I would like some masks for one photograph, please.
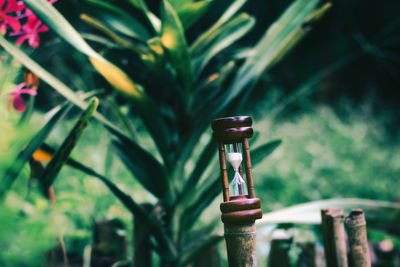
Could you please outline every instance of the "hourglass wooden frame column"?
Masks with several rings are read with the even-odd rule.
[[[257,266],[256,253],[256,237],[255,220],[262,218],[261,204],[260,200],[254,196],[255,194],[248,139],[253,136],[252,121],[251,117],[245,116],[240,116],[236,117],[229,117],[212,120],[213,138],[218,142],[222,189],[223,193],[223,202],[219,205],[222,213],[221,218],[224,224],[225,236],[227,246],[229,266]],[[225,149],[225,144],[241,143],[244,162],[247,188],[248,195],[230,196],[229,189],[229,182]],[[243,175],[240,168],[241,175]]]

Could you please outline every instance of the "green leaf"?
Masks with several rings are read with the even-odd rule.
[[[255,23],[255,19],[247,14],[243,13],[234,18],[214,31],[208,37],[203,43],[202,46],[198,47],[197,49],[192,51],[193,65],[194,72],[196,77],[198,76],[210,60],[217,54],[224,49],[230,46],[235,42],[246,34],[251,30]]]
[[[181,6],[174,8],[179,11],[177,11],[180,20],[185,30],[187,29],[194,23],[203,16],[213,1],[211,0],[205,0],[207,1],[190,2],[186,3]]]
[[[77,143],[84,130],[87,126],[98,106],[98,100],[95,96],[90,102],[86,110],[82,113],[80,117],[66,138],[61,146],[52,158],[48,165],[46,167],[42,175],[40,180],[42,181],[43,189],[44,194],[47,194],[47,190],[53,183],[55,179],[62,167],[65,163],[73,149]]]
[[[183,6],[187,4],[190,4],[195,2],[195,0],[168,0],[168,1],[175,10],[178,10]]]
[[[81,163],[71,158],[66,161],[68,165],[97,178],[105,184],[109,189],[123,204],[133,215],[141,218],[142,220],[147,222],[150,227],[152,232],[160,245],[160,249],[164,249],[167,253],[168,258],[173,259],[177,258],[177,252],[175,247],[171,240],[165,232],[162,226],[158,220],[153,214],[149,213],[142,208],[132,197],[122,191],[118,186],[113,183],[107,178]],[[47,149],[54,151],[55,150],[47,146]]]
[[[197,95],[192,99],[197,102],[190,103],[190,109],[194,117],[197,117],[196,121],[202,121],[202,123],[198,123],[204,125],[209,123],[211,117],[207,111],[215,102],[217,95],[222,92],[224,82],[226,82],[227,78],[232,74],[235,69],[236,65],[234,61],[230,61],[220,68],[218,72],[213,73],[202,83],[195,89]]]
[[[261,162],[273,152],[282,142],[281,140],[273,140],[256,148],[252,151],[251,152],[251,161],[253,166]]]
[[[156,196],[161,199],[168,196],[169,190],[169,186],[167,178],[165,171],[162,166],[153,156],[133,142],[129,139],[120,136],[119,141],[113,141],[113,144],[118,154],[124,163],[127,167],[132,173],[139,182],[150,192]]]
[[[211,28],[217,28],[232,18],[240,9],[247,1],[248,0],[235,0],[226,10],[223,14],[218,20]]]
[[[219,233],[208,234],[204,235],[200,238],[193,242],[184,246],[182,251],[180,254],[180,265],[178,266],[187,266],[188,263],[192,260],[204,250],[216,244],[224,239],[224,236],[222,232],[217,232]]]
[[[219,176],[211,180],[214,181],[206,187],[192,204],[187,207],[183,213],[181,220],[181,224],[180,231],[184,232],[189,230],[197,220],[202,213],[211,203],[221,192],[221,182]]]
[[[9,53],[16,58],[27,68],[33,72],[39,77],[55,89],[63,96],[74,104],[82,109],[84,109],[86,106],[85,102],[81,99],[70,89],[49,73],[34,61],[17,47],[10,43],[5,39],[4,39],[3,35],[0,35],[0,45]]]
[[[14,181],[18,176],[20,172],[23,167],[30,159],[35,151],[42,145],[49,134],[54,127],[66,114],[70,109],[72,105],[63,105],[63,106],[55,108],[56,112],[49,120],[45,125],[34,137],[29,143],[25,149],[20,153],[12,166],[6,172],[4,176],[1,180],[0,193],[0,198],[3,197],[6,192],[11,186]]]
[[[147,50],[144,46],[137,45],[124,38],[112,31],[104,24],[98,20],[85,14],[81,14],[80,18],[90,25],[99,30],[119,44],[123,47],[128,49],[135,53],[140,54],[138,55],[146,54]]]
[[[14,57],[18,59],[25,67],[35,73],[40,79],[44,81],[56,90],[60,94],[72,103],[83,110],[88,106],[76,93],[39,65],[17,47],[5,40],[1,34],[0,36],[0,45],[9,53]],[[93,116],[97,119],[107,127],[111,129],[115,132],[117,132],[121,135],[125,135],[120,129],[100,114],[96,112]]]
[[[326,3],[321,7],[312,12],[305,20],[301,26],[302,27],[298,27],[287,37],[287,41],[283,42],[282,46],[279,50],[273,61],[269,64],[272,66],[274,65],[287,55],[297,43],[305,37],[309,30],[307,30],[307,24],[311,24],[314,23],[322,17],[331,7],[332,6],[330,2],[329,2],[327,3]]]
[[[188,180],[185,184],[181,195],[177,198],[177,202],[181,202],[186,203],[186,197],[191,196],[193,191],[195,190],[196,186],[205,170],[209,164],[217,150],[217,143],[211,138],[210,142],[208,144],[204,149],[195,165],[195,167],[190,176]]]
[[[113,29],[119,31],[119,32],[131,37],[136,38],[142,41],[145,41],[151,37],[149,31],[137,20],[135,18],[116,6],[117,5],[110,4],[104,1],[92,0],[84,0],[89,5],[88,12],[101,21],[108,25]]]
[[[40,78],[47,83],[63,96],[77,106],[83,110],[86,108],[86,104],[82,99],[77,96],[77,94],[56,78],[44,69],[18,48],[4,39],[5,38],[0,34],[0,45],[4,47],[7,52],[8,52],[16,58],[26,67],[36,74]],[[135,107],[141,116],[147,128],[154,138],[167,166],[171,164],[168,157],[168,145],[165,139],[169,136],[165,123],[162,119],[158,109],[153,101],[146,94],[141,99],[135,102]],[[97,111],[93,116],[102,123],[116,135],[127,137],[125,133],[99,113]]]
[[[132,5],[141,11],[142,11],[145,17],[156,33],[160,32],[161,26],[161,22],[158,17],[155,16],[148,8],[146,4],[143,0],[128,0]]]
[[[182,25],[175,11],[172,7],[167,0],[163,0],[162,5],[161,16],[162,20],[161,39],[162,44],[166,50],[168,55],[169,61],[176,71],[178,80],[182,81],[183,87],[187,90],[189,90],[193,81],[193,75],[189,52]]]
[[[351,198],[345,198],[341,199],[331,199],[314,201],[296,205],[264,214],[262,219],[256,222],[259,225],[282,223],[309,224],[321,224],[321,215],[320,210],[324,208],[341,208],[349,211],[352,209],[359,208],[363,209],[369,226],[383,224],[381,223],[398,224],[400,221],[400,203],[365,199]]]
[[[296,34],[295,34],[298,29],[302,27],[303,23],[307,21],[309,16],[313,13],[316,6],[319,2],[319,0],[297,0],[289,6],[286,10],[280,17],[267,31],[254,48],[254,54],[246,60],[244,64],[239,70],[235,78],[229,87],[218,108],[214,113],[217,113],[225,108],[246,88],[254,86],[260,75],[265,71],[277,63],[276,58],[282,58],[281,52],[284,51],[288,52],[286,44],[291,42],[290,49],[294,46],[293,39],[296,43],[300,40]]]
[[[87,55],[95,68],[118,92],[130,99],[140,100],[142,98],[146,95],[142,87],[138,84],[131,80],[129,76],[119,68],[105,59],[88,45],[82,37],[62,15],[46,0],[26,0],[25,2],[32,10],[39,17],[46,23],[48,27],[55,31],[59,36],[78,50]]]
[[[222,25],[226,22],[237,13],[238,10],[245,4],[247,0],[235,0],[229,7],[220,18],[217,22],[212,25],[209,29],[198,37],[195,42],[191,45],[190,50],[191,52],[195,51],[201,47],[204,46],[204,41],[205,43],[211,34],[212,36],[215,30],[216,30]]]

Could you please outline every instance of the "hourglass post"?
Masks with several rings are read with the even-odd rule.
[[[240,116],[236,117],[229,117],[212,120],[213,138],[218,142],[222,189],[223,193],[223,202],[219,205],[222,213],[221,219],[224,224],[225,239],[227,246],[228,258],[229,266],[239,267],[244,266],[257,266],[256,247],[256,233],[255,220],[262,218],[261,204],[260,200],[255,195],[250,155],[248,139],[253,136],[252,121],[251,117],[245,116]],[[246,176],[246,181],[244,180],[242,167]]]

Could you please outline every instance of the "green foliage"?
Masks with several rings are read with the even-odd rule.
[[[1,134],[0,141],[0,168],[2,188],[2,197],[0,201],[0,266],[41,266],[45,261],[45,253],[57,245],[57,239],[61,229],[65,230],[68,224],[64,217],[58,213],[51,210],[50,203],[39,194],[30,179],[30,174],[25,165],[26,161],[30,158],[29,151],[35,146],[39,145],[48,129],[54,118],[58,116],[57,112],[46,126],[36,134],[37,131],[33,124],[28,123],[24,120],[20,121],[23,116],[1,107],[0,112],[0,130]],[[4,85],[0,88],[6,92],[14,85],[10,82],[12,75],[0,78],[0,82]],[[10,70],[17,72],[19,67],[5,64],[1,66],[1,73],[6,73]],[[11,188],[11,183],[18,177],[17,183]],[[37,125],[43,124],[34,118]],[[29,190],[27,184],[31,185]]]
[[[144,20],[135,18],[125,10],[122,4],[90,0],[70,3],[81,7],[94,9],[89,15],[83,14],[82,18],[102,34],[92,33],[98,40],[107,39],[100,46],[89,44],[62,14],[45,0],[25,0],[26,4],[60,37],[79,52],[87,56],[94,69],[108,82],[108,91],[101,95],[101,114],[97,111],[93,116],[111,133],[113,150],[128,170],[144,188],[157,198],[157,206],[161,207],[163,216],[159,217],[152,213],[146,213],[137,202],[138,197],[132,197],[117,185],[114,177],[110,178],[76,160],[68,159],[70,150],[58,161],[60,152],[56,153],[53,160],[59,163],[65,163],[101,180],[121,202],[135,215],[147,222],[162,260],[166,264],[177,265],[189,262],[206,245],[221,240],[219,235],[209,235],[197,240],[190,239],[199,217],[220,192],[219,180],[215,171],[207,171],[216,148],[211,140],[205,148],[198,141],[202,138],[209,139],[209,122],[217,116],[243,112],[243,106],[250,104],[247,97],[254,89],[262,73],[272,67],[289,52],[291,48],[305,36],[304,23],[316,20],[327,10],[326,6],[318,7],[319,0],[295,0],[256,43],[249,47],[250,55],[243,61],[235,56],[238,52],[236,43],[250,31],[255,23],[255,19],[246,13],[238,13],[245,1],[234,1],[216,23],[190,41],[185,30],[197,21],[212,4],[208,1],[195,2],[182,0],[172,1],[162,0],[159,19],[142,0],[131,0],[132,8],[144,15]],[[0,44],[11,54],[73,104],[82,109],[86,108],[85,98],[52,74],[19,48],[11,44],[0,34]],[[269,155],[281,142],[274,141],[260,146],[255,150],[254,165]],[[136,135],[130,126],[133,120],[147,129],[145,136],[151,138],[150,144],[140,140],[143,135]],[[187,167],[195,152],[201,155],[195,168],[190,171]],[[119,101],[131,108],[132,112],[123,112],[121,107],[115,104]],[[59,166],[46,181],[49,186],[62,164],[55,164]],[[116,58],[108,46],[109,42],[118,50]],[[44,133],[35,145],[43,143]],[[119,94],[116,100],[113,89]],[[109,115],[112,109],[117,116]],[[48,168],[56,165],[50,162]],[[60,151],[66,151],[62,145]],[[136,121],[137,116],[142,122]]]
[[[257,188],[263,188],[263,194],[267,203],[276,203],[263,207],[267,210],[319,199],[354,197],[391,201],[395,201],[398,193],[394,187],[390,185],[399,177],[398,155],[400,147],[397,143],[388,143],[386,134],[378,119],[358,111],[352,110],[342,113],[342,119],[327,107],[319,107],[313,111],[284,122],[268,125],[268,133],[264,132],[259,133],[271,136],[284,136],[283,141],[285,145],[279,148],[266,164],[259,166],[255,171],[259,178],[255,181]],[[260,125],[259,129],[265,129],[265,126]],[[268,120],[263,122],[268,124]],[[277,201],[279,195],[279,204]]]
[[[1,223],[0,232],[0,264],[3,266],[41,266],[45,261],[44,253],[53,248],[57,243],[57,236],[59,228],[65,223],[59,215],[53,214],[50,211],[46,200],[38,198],[32,205],[32,201],[28,202],[23,199],[15,193],[10,193],[6,201],[0,204],[0,219]]]
[[[40,147],[48,136],[50,132],[59,120],[63,118],[71,106],[65,105],[60,108],[56,108],[55,113],[43,127],[30,141],[26,148],[21,147],[17,148],[11,148],[10,151],[14,152],[14,153],[18,151],[18,155],[12,155],[11,153],[11,158],[15,159],[8,167],[2,180],[1,181],[1,187],[0,196],[4,196],[5,194],[10,188],[12,184],[18,176],[23,167],[30,159],[35,151],[40,148]],[[12,138],[20,137],[14,141],[25,142],[27,141],[27,137],[21,138],[18,132],[24,132],[24,129],[21,127],[16,127],[14,132],[11,132]],[[11,146],[14,142],[6,139],[7,140],[3,140]],[[0,155],[0,157],[5,158],[10,158],[5,155]]]
[[[61,168],[67,160],[73,148],[74,148],[97,108],[98,104],[98,98],[92,98],[88,106],[82,114],[58,150],[53,156],[51,160],[44,170],[42,175],[40,179],[43,184],[43,190],[45,194],[54,181]]]

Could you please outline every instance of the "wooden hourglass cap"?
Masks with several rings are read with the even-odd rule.
[[[250,138],[253,136],[252,121],[251,117],[247,116],[237,116],[235,117],[228,117],[216,119],[212,121],[213,138],[219,142],[226,143],[238,143],[242,141],[246,138]]]

